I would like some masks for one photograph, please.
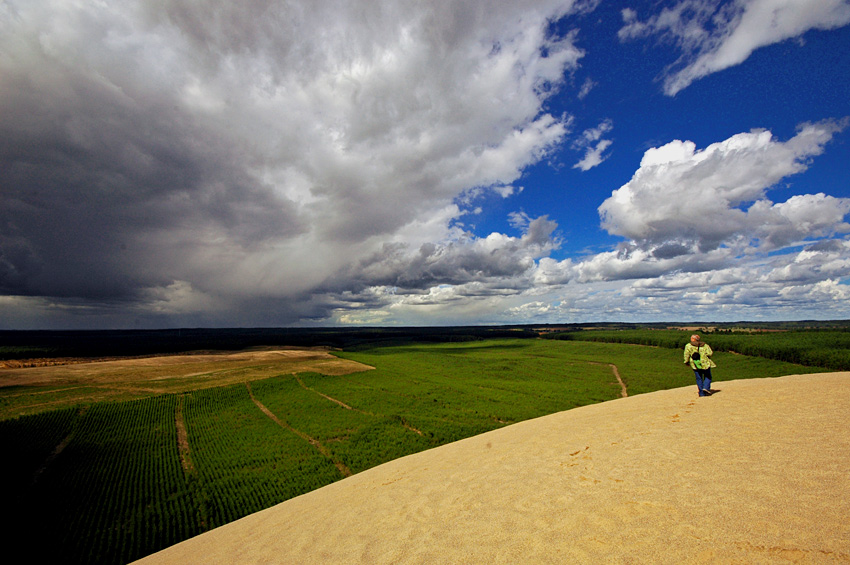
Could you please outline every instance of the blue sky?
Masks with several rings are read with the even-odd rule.
[[[850,2],[843,0],[744,0],[452,2],[207,2],[147,1],[75,4],[57,0],[8,0],[0,11],[0,328],[117,328],[199,326],[390,325],[832,319],[850,317],[850,64]]]

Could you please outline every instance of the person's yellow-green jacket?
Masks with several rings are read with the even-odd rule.
[[[697,347],[690,343],[688,343],[684,349],[684,363],[689,364],[692,369],[707,369],[716,367],[716,364],[711,360],[711,356],[713,353],[709,345],[704,343]],[[696,361],[693,357],[694,352],[699,352],[700,366],[697,366]]]

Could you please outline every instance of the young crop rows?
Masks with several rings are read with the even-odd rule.
[[[33,561],[65,563],[125,563],[280,502],[393,459],[533,417],[619,397],[621,390],[608,364],[615,363],[630,392],[687,385],[678,351],[565,341],[513,340],[461,344],[388,347],[343,354],[377,369],[340,377],[316,374],[284,375],[255,382],[123,402],[104,402],[0,422],[0,436],[7,464],[0,467],[7,504],[5,532],[11,545],[27,547]],[[742,378],[747,370],[765,373],[764,366],[730,356],[730,363]]]

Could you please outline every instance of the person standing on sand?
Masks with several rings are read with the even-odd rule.
[[[711,359],[712,351],[709,345],[701,341],[700,335],[695,334],[690,337],[690,343],[686,344],[684,351],[684,364],[689,364],[694,372],[700,398],[701,396],[711,396],[711,368],[717,366]]]

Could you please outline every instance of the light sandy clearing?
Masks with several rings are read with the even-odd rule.
[[[384,464],[217,529],[145,558],[144,563],[548,563],[850,562],[850,372],[715,383],[721,393],[698,399],[695,386],[624,398],[535,419]]]
[[[0,369],[0,418],[7,418],[104,400],[125,400],[165,393],[179,393],[205,388],[248,382],[281,375],[314,372],[336,376],[374,369],[366,365],[334,356],[325,348],[263,348],[236,352],[201,353],[133,358],[119,358],[86,362],[76,359],[69,364]]]
[[[203,375],[213,376],[217,373],[255,367],[271,368],[283,372],[315,371],[331,375],[344,374],[373,368],[355,362],[335,357],[325,348],[270,348],[235,352],[219,352],[203,354],[155,356],[24,368],[10,368],[0,370],[0,387],[16,385],[25,386],[83,382],[87,385],[105,383],[131,382],[164,380]]]

